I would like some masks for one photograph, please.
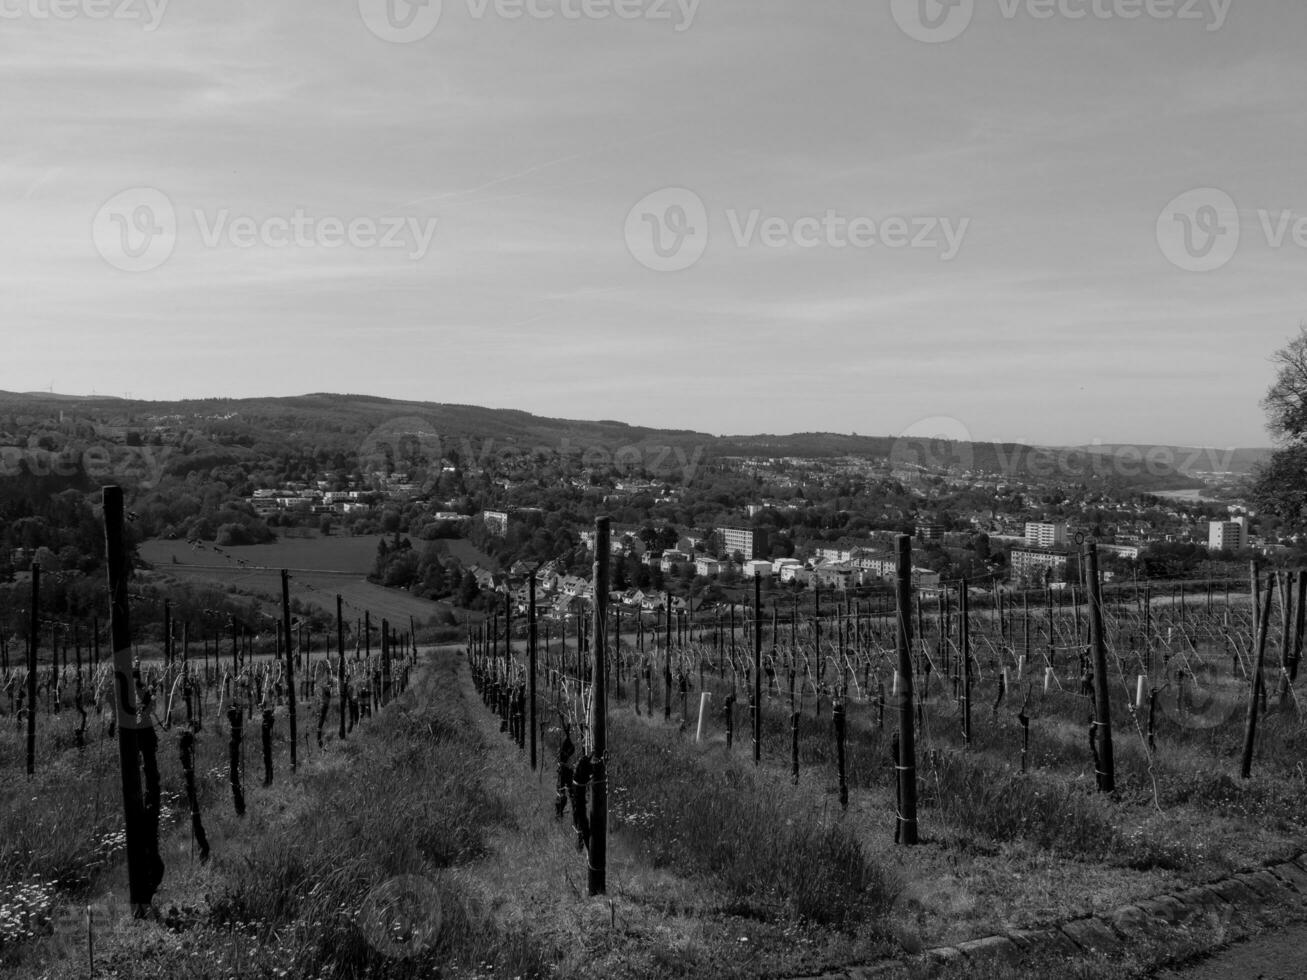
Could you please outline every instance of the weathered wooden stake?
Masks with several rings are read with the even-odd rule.
[[[1107,673],[1106,646],[1102,615],[1102,599],[1096,545],[1092,540],[1085,544],[1083,555],[1085,559],[1091,639],[1094,661],[1095,722],[1099,740],[1098,788],[1103,792],[1114,792],[1114,760],[1111,725],[1110,690]]]
[[[528,601],[528,724],[530,731],[530,762],[533,772],[537,767],[537,722],[536,711],[537,689],[537,623],[536,600],[536,575],[538,570],[533,570],[529,578]]]
[[[761,576],[755,572],[754,581],[754,646],[753,711],[752,725],[753,733],[753,756],[755,765],[759,765],[761,758],[762,705],[761,693],[762,683],[762,638],[761,625],[762,621],[761,598]]]
[[[31,566],[31,603],[27,661],[26,773],[30,778],[35,773],[36,720],[37,696],[37,653],[39,641],[39,617],[40,565],[34,562]]]
[[[848,801],[848,790],[846,774],[845,743],[846,728],[845,723],[845,705],[842,697],[836,697],[832,711],[836,744],[839,800],[842,807],[847,809]]]
[[[348,699],[346,689],[345,647],[344,637],[343,600],[342,595],[336,594],[336,619],[338,648],[337,652],[338,660],[338,684],[340,701],[339,718],[339,738],[343,741],[347,736],[347,719]]]
[[[606,669],[607,625],[607,608],[609,587],[610,523],[608,517],[597,517],[595,526],[596,556],[593,575],[594,603],[592,650],[593,677],[591,690],[592,788],[591,792],[588,892],[590,896],[606,894],[607,796],[606,788],[607,716]]]
[[[1264,663],[1272,594],[1276,573],[1270,572],[1267,578],[1267,588],[1265,600],[1260,605],[1256,622],[1256,652],[1246,722],[1245,737],[1241,762],[1241,778],[1251,779],[1258,718],[1259,699],[1263,682],[1262,676]],[[1259,596],[1258,570],[1256,560],[1251,564],[1252,588],[1254,597]]]
[[[290,758],[292,771],[297,770],[297,733],[296,700],[293,647],[291,626],[289,584],[289,572],[284,568],[281,573],[282,597],[282,625],[285,644],[284,652],[285,656],[286,684],[290,746]]]
[[[900,721],[899,732],[898,789],[900,798],[898,815],[899,839],[902,844],[909,846],[918,844],[916,771],[912,665],[911,652],[911,537],[901,533],[896,538],[897,647],[900,677],[899,706]]]
[[[969,597],[967,580],[963,578],[960,583],[959,604],[959,615],[960,647],[962,662],[963,683],[962,688],[962,730],[964,747],[970,747],[972,733],[971,722],[971,685],[972,681],[969,621]]]
[[[118,731],[129,881],[129,898],[134,918],[144,918],[163,875],[164,867],[158,852],[157,824],[153,835],[142,792],[140,766],[140,737],[143,732],[153,739],[153,727],[147,716],[138,716],[132,659],[127,580],[128,573],[127,554],[123,531],[124,509],[122,488],[108,485],[102,491],[114,671],[115,721]]]

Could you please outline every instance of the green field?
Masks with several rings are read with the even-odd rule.
[[[406,624],[410,615],[419,625],[453,610],[449,603],[432,601],[368,582],[365,577],[372,568],[381,536],[315,536],[285,538],[272,544],[220,548],[210,543],[189,544],[179,540],[151,540],[140,544],[139,553],[159,573],[173,576],[182,581],[205,581],[259,597],[275,605],[280,597],[282,568],[290,571],[291,596],[334,616],[336,594],[343,598],[345,616],[351,620],[369,612],[372,616]],[[458,609],[455,613],[461,623],[466,614]]]

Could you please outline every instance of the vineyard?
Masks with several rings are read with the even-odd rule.
[[[1090,560],[1083,580],[1064,591],[1006,593],[953,584],[915,591],[904,573],[893,596],[818,595],[811,610],[754,585],[752,605],[639,613],[592,602],[592,615],[565,624],[503,605],[456,648],[418,651],[407,632],[339,599],[330,631],[290,614],[291,573],[281,574],[282,615],[268,632],[165,614],[159,642],[140,642],[90,622],[44,617],[36,569],[25,657],[4,644],[0,761],[8,781],[0,859],[0,958],[18,976],[539,976],[802,976],[854,963],[899,960],[903,975],[971,976],[966,963],[923,974],[912,954],[1000,931],[1036,928],[1298,854],[1307,794],[1297,688],[1307,576],[1252,568],[1248,582],[1102,590]],[[1125,961],[1075,953],[1079,976],[1131,976],[1220,938],[1220,921],[1138,949]],[[127,656],[136,711],[119,712],[112,680]],[[1034,953],[1044,971],[1065,960],[1065,949]],[[131,734],[137,765],[121,764],[124,735]],[[146,601],[120,589],[118,609]]]
[[[1254,571],[1248,583],[1223,583],[1154,595],[1149,587],[1120,589],[1106,599],[1090,581],[1064,594],[987,595],[983,608],[972,608],[965,582],[932,597],[900,591],[899,602],[834,601],[807,619],[782,603],[736,612],[623,622],[620,610],[570,637],[536,636],[507,610],[471,639],[468,656],[476,683],[503,730],[540,769],[557,770],[557,807],[589,850],[593,895],[598,811],[614,838],[654,867],[715,877],[750,914],[819,924],[910,950],[1066,920],[1299,853],[1307,790],[1301,710],[1295,687],[1303,633],[1303,576]],[[609,712],[623,739],[598,752],[594,720]],[[739,774],[751,764],[765,791],[749,804],[733,798],[758,785]],[[652,763],[666,733],[684,757]],[[594,684],[595,646],[604,647],[604,685]],[[792,835],[797,812],[810,824]]]
[[[174,620],[166,600],[161,642],[141,644],[128,631],[133,600],[122,574],[110,571],[111,621],[67,622],[43,616],[41,568],[33,565],[25,657],[14,657],[12,644],[2,644],[4,685],[0,706],[0,761],[8,786],[0,847],[0,961],[15,969],[29,962],[41,944],[77,960],[76,975],[97,975],[96,943],[108,944],[113,963],[113,936],[124,934],[128,919],[160,919],[153,897],[172,878],[175,864],[201,869],[231,838],[240,839],[285,774],[310,776],[342,764],[349,740],[368,733],[389,706],[406,692],[417,657],[410,634],[364,610],[356,622],[346,621],[344,597],[337,596],[334,635],[313,635],[308,621],[290,617],[289,573],[282,572],[282,617],[271,631],[258,631],[232,616],[224,633],[209,623]],[[116,905],[101,899],[125,863],[130,886],[128,899]],[[170,930],[179,928],[197,912],[172,905],[164,918]],[[114,969],[102,950],[99,969]]]

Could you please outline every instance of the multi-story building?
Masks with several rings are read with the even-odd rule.
[[[695,561],[696,575],[704,577],[710,577],[721,574],[726,566],[726,563],[707,556],[700,556]]]
[[[1010,553],[1010,565],[1013,579],[1020,584],[1031,586],[1041,586],[1050,581],[1065,580],[1069,564],[1069,556],[1066,552],[1025,548],[1014,548]]]
[[[670,549],[663,551],[659,563],[660,570],[666,574],[676,572],[680,567],[691,563],[691,556],[679,550]]]
[[[896,558],[873,557],[869,554],[860,555],[855,553],[851,560],[851,564],[863,573],[863,583],[867,584],[877,579],[893,579],[897,573],[897,562]]]
[[[506,534],[508,525],[509,515],[505,512],[485,510],[482,516],[484,522],[488,529],[493,533],[501,536]]]
[[[942,524],[933,522],[920,522],[916,524],[916,537],[923,541],[942,541],[944,536],[944,527]]]
[[[809,584],[813,573],[799,562],[781,564],[779,571],[779,578],[782,583],[797,582],[803,585]]]
[[[822,546],[814,549],[813,554],[814,560],[832,562],[847,562],[851,560],[853,551],[849,548],[834,546]]]
[[[1209,523],[1209,536],[1208,545],[1209,549],[1214,551],[1227,550],[1240,550],[1248,547],[1249,541],[1247,523],[1247,518],[1241,516],[1229,521],[1214,521]]]
[[[727,556],[732,556],[737,552],[741,553],[745,562],[766,557],[767,545],[766,531],[762,529],[732,526],[717,527],[722,553]]]
[[[827,563],[817,566],[813,571],[813,580],[820,586],[844,591],[854,584],[856,572],[850,565],[843,563]]]
[[[1049,549],[1065,547],[1067,538],[1067,524],[1059,522],[1027,522],[1025,526],[1025,540],[1027,545],[1034,548]]]

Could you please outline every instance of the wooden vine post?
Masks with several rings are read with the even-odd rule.
[[[37,680],[37,654],[39,638],[39,615],[40,565],[34,562],[31,566],[31,576],[32,580],[30,621],[28,641],[27,667],[26,772],[29,777],[33,776],[35,771]]]
[[[762,663],[762,644],[761,575],[755,571],[754,580],[754,665],[753,688],[753,716],[752,720],[753,740],[753,758],[756,765],[760,765],[761,757],[762,705],[761,691]]]
[[[528,586],[528,673],[527,690],[530,764],[533,771],[537,769],[537,722],[536,709],[537,687],[537,624],[536,601],[536,575],[539,569],[534,569],[530,576]]]
[[[1091,641],[1094,660],[1095,728],[1098,745],[1098,789],[1103,792],[1114,792],[1114,765],[1110,705],[1110,687],[1107,673],[1106,650],[1102,612],[1102,597],[1096,545],[1092,540],[1084,544],[1085,567]]]
[[[147,717],[138,716],[128,613],[127,554],[123,531],[124,510],[122,489],[116,485],[103,488],[103,502],[113,664],[115,711],[120,754],[120,770],[124,809],[130,902],[134,918],[144,918],[163,875],[163,865],[158,853],[157,824],[149,820],[142,792],[140,765],[140,739],[143,732],[153,738],[152,724]]]
[[[900,533],[896,539],[897,648],[899,669],[899,731],[897,763],[899,802],[897,839],[904,845],[910,846],[918,844],[917,805],[912,659],[911,654],[911,537]]]
[[[347,707],[345,653],[343,609],[343,597],[337,593],[336,598],[337,649],[338,663],[338,684],[340,704],[339,711],[339,737],[343,742],[347,736]]]
[[[289,727],[291,770],[295,771],[297,767],[297,735],[296,698],[293,647],[291,626],[288,570],[281,570],[282,599],[282,633],[284,640],[284,649],[286,676],[286,685]]]
[[[971,714],[971,694],[972,676],[969,619],[969,595],[967,578],[963,578],[960,583],[959,602],[959,611],[960,653],[962,660],[962,731],[964,747],[970,747],[972,737]]]
[[[606,790],[607,734],[606,648],[608,643],[607,610],[609,586],[610,522],[608,517],[597,517],[596,522],[596,552],[593,577],[594,600],[593,609],[592,663],[593,675],[591,693],[590,725],[592,740],[592,788],[589,824],[590,828],[588,891],[590,896],[606,894],[607,794]]]
[[[664,721],[670,721],[671,717],[672,683],[671,657],[672,643],[672,597],[670,591],[665,591],[664,596],[666,606],[664,652]]]
[[[1256,617],[1254,621],[1256,650],[1248,709],[1246,718],[1245,737],[1241,761],[1241,779],[1251,779],[1258,718],[1259,698],[1262,692],[1264,663],[1272,595],[1275,582],[1275,572],[1268,574],[1265,602],[1259,602],[1259,572],[1255,558],[1251,564],[1252,592]]]

